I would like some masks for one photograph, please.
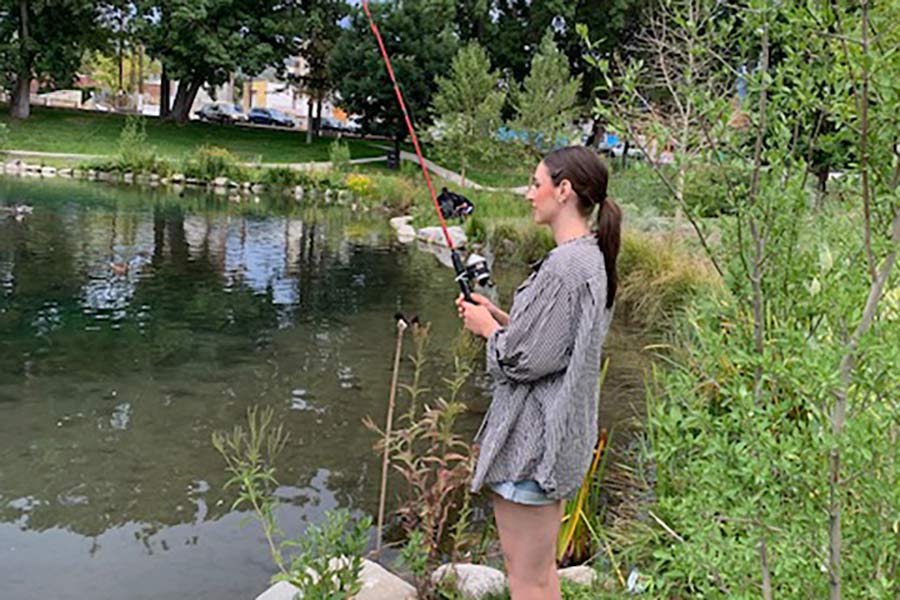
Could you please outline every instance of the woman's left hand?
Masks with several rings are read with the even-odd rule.
[[[463,302],[458,305],[460,317],[464,320],[464,327],[477,335],[487,338],[495,331],[501,327],[491,314],[487,307],[480,305],[471,304],[467,302]]]

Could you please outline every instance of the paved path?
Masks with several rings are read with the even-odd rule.
[[[478,190],[501,192],[510,192],[522,195],[527,194],[527,186],[513,187],[508,188],[484,186],[467,179],[463,182],[462,176],[460,174],[440,166],[429,159],[425,159],[425,163],[429,171],[445,179],[463,187]],[[401,159],[420,164],[416,154],[401,150]],[[378,146],[386,150],[389,150],[393,148],[384,146]]]

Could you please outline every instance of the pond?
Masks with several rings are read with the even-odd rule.
[[[259,526],[230,508],[234,495],[221,490],[226,478],[222,461],[210,444],[210,433],[243,423],[248,406],[271,406],[292,438],[278,465],[279,523],[292,536],[336,506],[374,515],[381,462],[372,450],[373,435],[360,424],[365,415],[384,421],[396,331],[393,315],[399,310],[433,324],[428,378],[437,386],[451,361],[447,350],[458,332],[452,274],[430,254],[396,243],[385,215],[340,208],[315,209],[276,197],[236,204],[212,196],[67,181],[0,178],[0,205],[28,204],[34,212],[21,218],[0,215],[0,596],[17,600],[72,599],[253,598],[265,588],[273,569]],[[641,400],[638,338],[619,325],[606,345],[612,362],[601,412],[607,426],[625,427]],[[465,392],[471,410],[461,423],[466,435],[474,432],[490,399],[483,373]],[[501,298],[507,299],[525,273],[511,269],[498,274]]]

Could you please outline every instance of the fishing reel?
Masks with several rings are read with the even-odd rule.
[[[464,275],[469,281],[477,284],[483,287],[493,287],[494,283],[491,279],[491,275],[487,261],[485,258],[478,254],[472,252],[469,256],[465,264],[465,271]]]
[[[474,253],[470,254],[464,265],[457,251],[455,249],[451,254],[454,267],[457,274],[456,280],[459,285],[466,300],[474,303],[471,299],[471,291],[476,284],[482,287],[487,288],[493,287],[493,283],[490,277],[489,267],[485,258],[480,255]]]

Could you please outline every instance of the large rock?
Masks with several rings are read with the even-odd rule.
[[[391,227],[397,230],[404,226],[409,226],[414,217],[406,215],[406,216],[394,217],[389,220]]]
[[[411,585],[374,562],[364,559],[360,576],[361,589],[359,593],[354,596],[352,600],[415,600],[416,596],[415,588]],[[310,598],[303,598],[298,588],[286,582],[277,582],[255,599],[258,600],[317,600]],[[341,559],[331,559],[336,561]]]
[[[378,564],[368,560],[364,560],[361,575],[362,588],[353,600],[414,600],[416,596],[415,588],[410,584],[382,567]]]
[[[47,177],[55,177],[57,174],[57,170],[55,167],[45,166],[41,170],[42,176]]]
[[[592,568],[585,565],[581,565],[558,570],[558,575],[561,580],[564,579],[579,584],[587,586],[592,586],[595,582],[597,578],[597,572]]]
[[[466,600],[479,600],[491,594],[501,594],[507,586],[506,576],[499,570],[486,566],[470,564],[456,564],[452,563],[443,565],[432,573],[432,581],[435,585],[452,581],[455,587]]]
[[[417,234],[418,238],[424,242],[446,246],[446,240],[441,227],[437,226],[427,227],[419,229]],[[454,247],[464,247],[467,241],[467,238],[462,228],[457,226],[449,226],[448,232],[453,243]]]
[[[283,581],[279,581],[270,587],[256,598],[256,600],[293,600],[299,593],[299,589],[289,583]]]

